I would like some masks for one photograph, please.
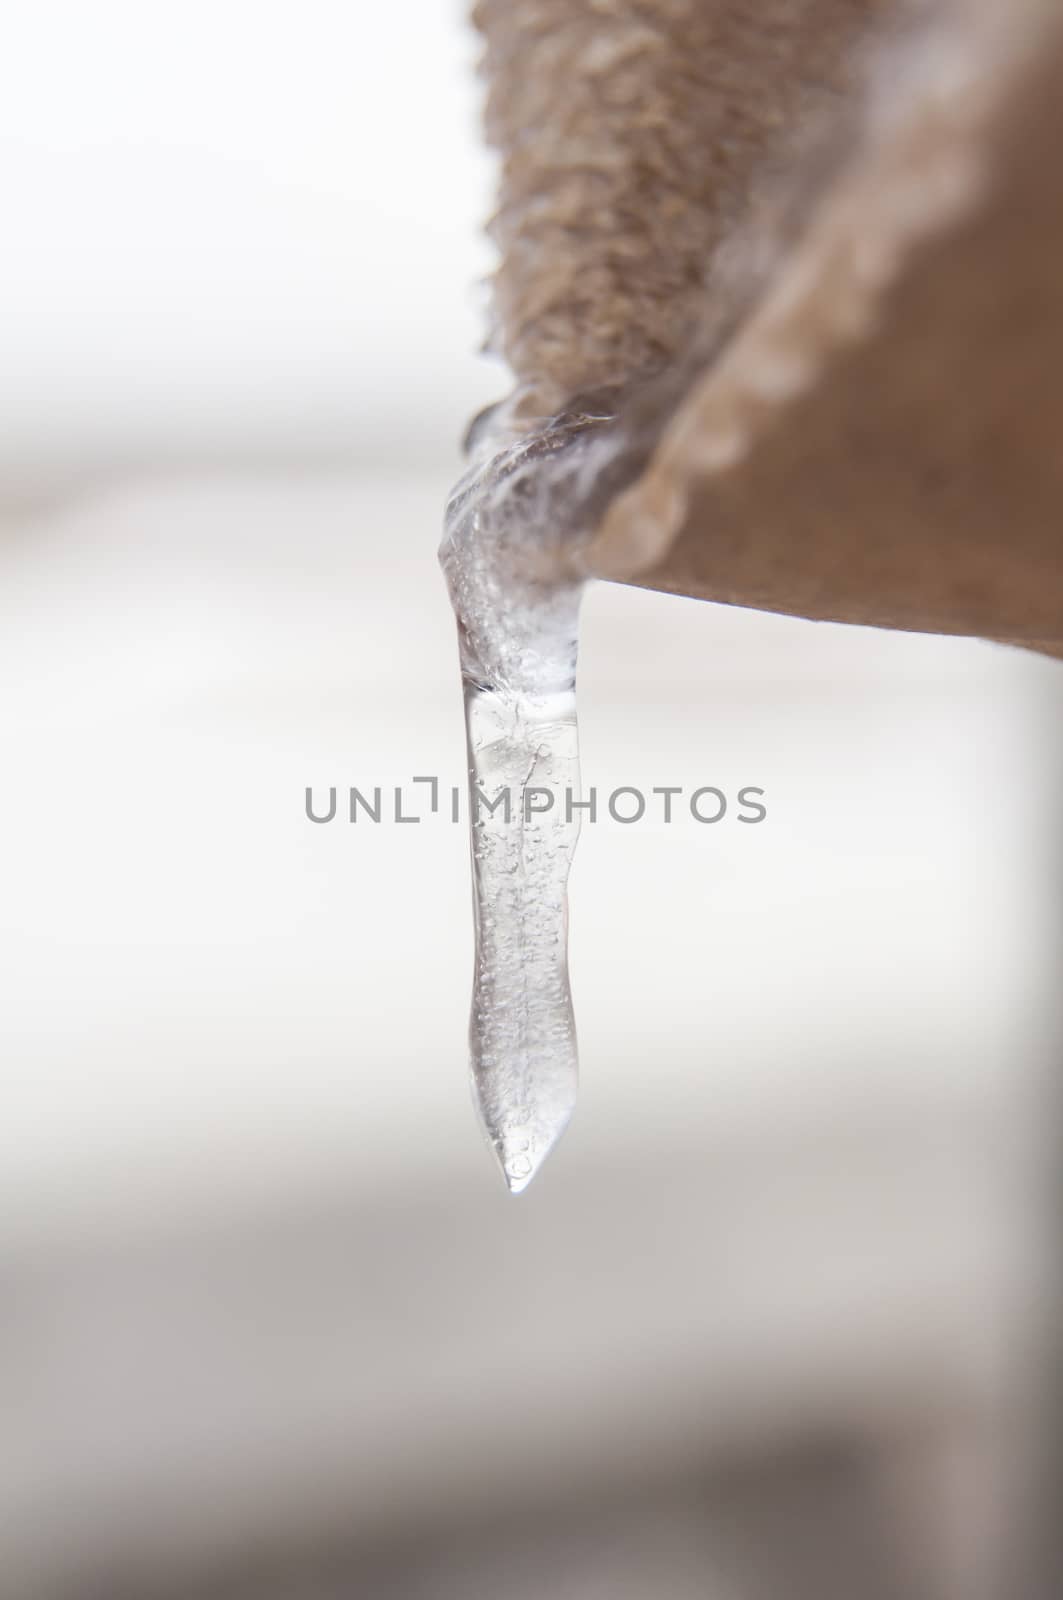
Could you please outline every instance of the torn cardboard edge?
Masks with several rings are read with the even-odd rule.
[[[995,638],[1063,652],[1063,11],[1049,0],[1015,0],[1005,8],[978,0],[923,6],[914,24],[884,40],[857,94],[833,109],[836,130],[775,187],[774,207],[738,226],[720,257],[733,281],[747,267],[755,291],[733,326],[719,330],[712,272],[705,283],[704,331],[689,342],[693,353],[623,399],[615,425],[624,441],[614,483],[587,496],[592,536],[583,556],[589,574],[732,604],[827,620]]]

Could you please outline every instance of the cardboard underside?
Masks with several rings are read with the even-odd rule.
[[[596,575],[735,604],[885,627],[983,635],[1063,652],[1063,14],[1048,1],[939,3],[897,20],[901,7],[808,0],[785,7],[786,28],[750,27],[718,0],[646,0],[604,5],[593,0],[486,2],[477,13],[487,36],[493,134],[506,156],[498,237],[504,256],[496,288],[499,345],[515,369],[529,424],[574,394],[605,391],[631,440],[634,477],[595,512],[587,566]],[[525,73],[523,97],[505,92],[526,52],[506,50],[521,29],[551,54],[548,74]],[[587,90],[592,41],[603,70]]]

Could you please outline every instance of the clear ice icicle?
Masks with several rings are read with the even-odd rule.
[[[467,476],[450,503],[441,559],[458,622],[468,750],[475,937],[475,965],[470,1038],[474,1099],[511,1193],[526,1187],[564,1130],[574,1109],[578,1075],[576,1035],[567,964],[567,879],[579,831],[579,773],[575,689],[581,584],[544,537],[536,485],[544,466],[542,440],[517,446]]]

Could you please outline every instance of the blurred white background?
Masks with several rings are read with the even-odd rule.
[[[177,7],[8,1],[0,76],[0,174],[5,240],[0,279],[0,974],[0,1243],[3,1247],[6,1474],[0,1501],[0,1560],[16,1594],[318,1594],[289,1553],[317,1539],[385,1572],[327,1593],[705,1595],[717,1554],[690,1483],[808,1436],[875,1442],[874,1503],[915,1435],[977,1457],[1029,1224],[1021,1166],[1024,1115],[1053,1040],[1059,665],[986,644],[823,627],[601,586],[588,597],[580,690],[586,783],[765,788],[764,825],[586,827],[572,884],[573,964],[585,1083],[573,1128],[528,1196],[508,1199],[476,1130],[464,1078],[471,939],[466,839],[459,827],[307,823],[304,788],[462,779],[464,759],[453,629],[433,552],[465,418],[505,389],[504,374],[477,356],[492,167],[478,145],[475,46],[454,3],[190,3]],[[260,1550],[275,1551],[281,1578],[233,1579]]]
[[[13,0],[4,8],[7,43],[0,65],[0,188],[4,202],[4,255],[0,304],[0,474],[8,487],[30,492],[70,473],[143,462],[343,466],[370,460],[407,472],[411,459],[451,462],[465,417],[504,391],[504,380],[474,356],[483,334],[481,283],[493,259],[480,230],[490,205],[491,165],[478,140],[477,48],[459,0],[408,0],[400,7],[335,0],[190,0],[179,8],[120,0]]]

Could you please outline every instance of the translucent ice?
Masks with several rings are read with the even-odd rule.
[[[525,1189],[568,1123],[577,1092],[578,1058],[567,962],[567,879],[579,831],[579,774],[575,690],[581,582],[573,552],[551,527],[550,504],[560,481],[586,468],[595,419],[581,416],[560,420],[548,434],[518,441],[468,473],[449,504],[441,561],[458,621],[468,749],[475,934],[475,965],[470,1034],[473,1092],[483,1124],[512,1193]]]

